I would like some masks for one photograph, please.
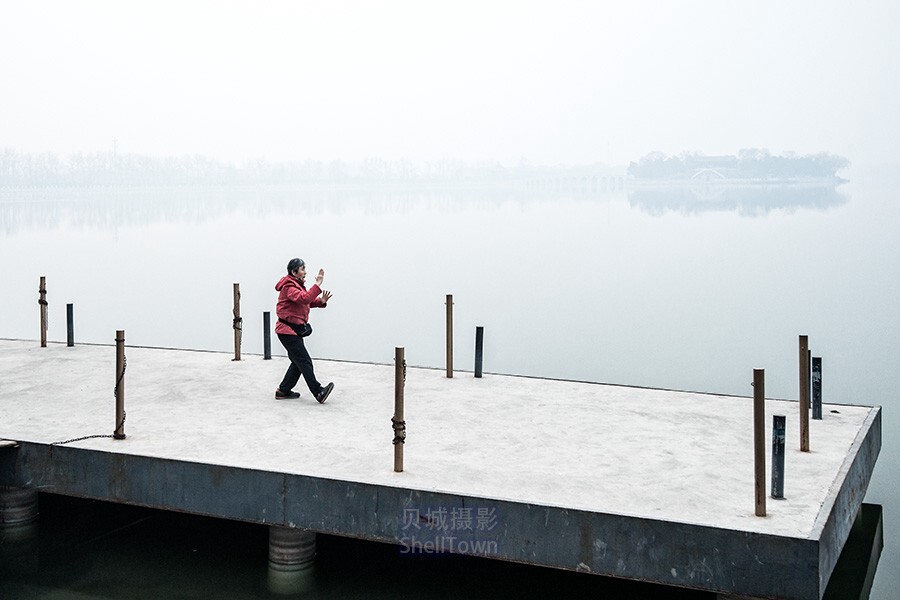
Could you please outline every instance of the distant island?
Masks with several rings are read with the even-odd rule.
[[[826,181],[837,184],[846,181],[838,175],[838,171],[851,165],[849,160],[843,157],[826,153],[800,156],[789,153],[783,156],[773,155],[766,150],[756,149],[743,149],[735,155],[717,156],[708,156],[697,153],[682,153],[676,156],[668,156],[661,152],[653,152],[644,156],[637,162],[631,162],[627,169],[628,179],[636,183],[661,184],[684,184],[693,182],[743,184],[766,183],[784,183]]]

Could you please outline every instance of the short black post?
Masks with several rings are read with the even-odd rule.
[[[483,326],[476,326],[475,349],[475,372],[474,376],[477,378],[482,378],[483,362]]]
[[[785,439],[786,417],[779,415],[773,415],[772,446],[771,497],[777,499],[782,499],[784,496],[784,476],[785,454]]]
[[[263,324],[264,360],[269,360],[272,358],[271,351],[271,332],[270,311],[263,311]]]
[[[447,294],[446,297],[446,378],[453,378],[453,300],[452,294]]]
[[[67,323],[67,347],[74,347],[74,327],[73,306],[72,302],[66,305]]]
[[[812,418],[815,420],[822,420],[822,361],[821,357],[812,357]]]

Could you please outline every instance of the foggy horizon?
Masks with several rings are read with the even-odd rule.
[[[847,157],[855,167],[900,164],[900,149],[894,141],[900,130],[900,43],[892,30],[900,15],[898,3],[882,1],[860,6],[837,2],[764,2],[745,7],[705,1],[676,4],[655,1],[609,6],[590,3],[507,2],[438,4],[407,2],[366,3],[216,2],[125,4],[97,0],[77,3],[49,0],[5,7],[0,25],[0,80],[5,88],[0,105],[0,148],[64,155],[112,151],[147,156],[202,156],[226,163],[327,161],[406,160],[419,164],[445,160],[512,165],[626,165],[651,152],[732,155],[745,148],[763,148],[776,155],[830,153]]]

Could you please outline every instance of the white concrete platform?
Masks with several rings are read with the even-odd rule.
[[[748,398],[486,374],[480,380],[463,371],[448,380],[443,370],[409,368],[405,387],[407,435],[404,473],[394,473],[391,421],[394,398],[394,366],[316,360],[317,378],[336,385],[326,404],[318,405],[300,382],[301,399],[276,401],[272,394],[289,362],[283,357],[266,360],[252,354],[235,363],[230,354],[128,347],[127,351],[125,440],[92,439],[69,444],[72,448],[338,481],[527,506],[679,524],[749,536],[821,543],[828,536],[829,549],[819,549],[818,595],[822,591],[862,499],[880,443],[880,407],[825,405],[823,421],[811,420],[811,453],[799,452],[798,402],[772,399],[766,401],[767,465],[770,451],[772,414],[787,416],[785,500],[767,499],[768,516],[754,516],[751,367],[747,371]],[[41,445],[91,434],[110,434],[114,428],[115,347],[54,344],[42,349],[35,341],[0,340],[0,438]],[[648,580],[731,593],[747,592],[704,581],[704,572],[679,575],[676,566],[658,565],[665,577],[645,576]],[[593,538],[572,541],[592,546],[591,554],[605,552],[605,541]],[[593,569],[610,575],[634,576],[627,568]],[[783,597],[815,597],[815,592],[791,591]],[[553,564],[560,567],[593,570],[582,561],[579,565]],[[860,464],[860,448],[871,454]]]

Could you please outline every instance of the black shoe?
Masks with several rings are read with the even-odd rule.
[[[328,383],[327,385],[322,387],[316,395],[316,399],[320,404],[324,403],[334,387],[334,383]]]
[[[290,399],[299,398],[302,394],[292,391],[285,392],[278,388],[275,391],[275,399]]]

